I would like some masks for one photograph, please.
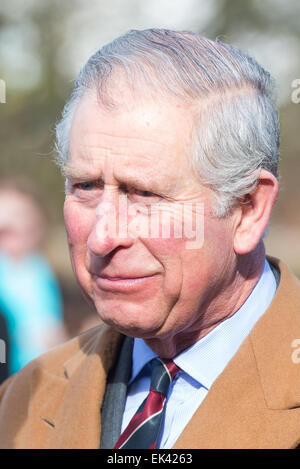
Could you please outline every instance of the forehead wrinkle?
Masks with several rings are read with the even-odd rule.
[[[109,140],[96,137],[99,136],[108,135],[101,132],[90,132],[89,135],[90,138],[86,138],[85,133],[82,139],[78,137],[81,141],[77,142],[70,151],[70,155],[75,154],[79,155],[80,158],[87,159],[90,155],[92,158],[95,153],[102,156],[103,152],[105,157],[109,154],[111,156],[127,156],[141,158],[147,158],[149,153],[149,158],[153,158],[157,159],[157,155],[161,157],[168,145],[163,143],[136,137],[123,137],[119,140],[119,136],[109,136]],[[135,142],[140,143],[137,146]],[[134,143],[131,145],[131,141]]]
[[[98,131],[93,132],[89,132],[88,135],[94,135],[98,136],[99,135],[105,138],[108,137],[109,140],[111,138],[117,141],[120,140],[141,141],[147,143],[153,144],[154,145],[158,145],[166,147],[167,143],[162,142],[137,136],[124,135],[124,136],[120,135],[107,133],[102,131]]]
[[[113,158],[115,156],[120,156],[124,155],[124,152],[115,150],[110,147],[106,147],[98,145],[92,145],[80,144],[80,147],[78,151],[80,152],[79,158],[86,159],[95,159],[95,152],[97,155],[97,157],[104,157],[109,156]],[[93,150],[93,153],[89,152],[89,150]]]
[[[98,151],[96,150],[106,151],[120,155],[125,154],[129,151],[137,153],[158,153],[160,154],[168,148],[168,143],[159,142],[141,137],[122,136],[105,134],[101,132],[89,132],[89,135],[85,134],[81,141],[77,145],[87,150]]]

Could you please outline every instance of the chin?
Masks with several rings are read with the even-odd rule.
[[[133,337],[146,338],[156,336],[163,325],[162,316],[158,315],[150,317],[147,317],[147,310],[137,305],[128,305],[125,307],[122,305],[111,307],[103,308],[103,304],[96,307],[98,313],[103,322],[111,326],[122,334]]]

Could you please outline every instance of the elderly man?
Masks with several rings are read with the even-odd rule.
[[[57,146],[66,182],[65,220],[73,269],[87,300],[95,306],[104,324],[40,357],[1,387],[1,447],[30,448],[295,448],[300,442],[300,386],[297,347],[300,334],[300,289],[298,281],[282,262],[265,256],[263,238],[278,191],[277,172],[279,135],[277,116],[272,103],[272,81],[268,73],[251,58],[235,48],[191,33],[154,29],[129,32],[101,49],[88,61],[77,79],[74,91],[57,128]]]

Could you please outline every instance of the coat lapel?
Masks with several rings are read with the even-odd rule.
[[[27,447],[32,447],[29,441],[33,441],[36,448],[64,448],[73,449],[78,448],[87,449],[99,448],[100,440],[100,411],[105,389],[107,373],[113,363],[118,352],[121,336],[106,326],[102,326],[97,334],[93,334],[91,341],[82,345],[80,337],[78,338],[77,351],[71,358],[65,362],[58,375],[39,368],[35,372],[32,382],[32,395],[29,413],[29,426],[27,436]]]
[[[284,265],[280,262],[281,281],[275,297],[267,312],[263,315],[223,372],[214,383],[207,396],[173,447],[178,449],[189,448],[294,448],[299,444],[300,428],[300,363],[296,363],[292,358],[294,350],[292,345],[296,338],[300,338],[300,292],[299,283]],[[278,263],[274,258],[271,262]]]

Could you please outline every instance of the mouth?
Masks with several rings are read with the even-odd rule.
[[[124,292],[137,290],[144,287],[149,283],[153,281],[156,276],[156,274],[153,275],[129,277],[124,276],[120,277],[109,276],[102,274],[100,275],[94,275],[93,277],[96,284],[101,290],[108,291],[115,291]]]

